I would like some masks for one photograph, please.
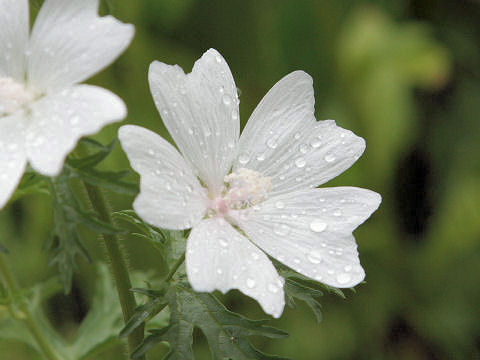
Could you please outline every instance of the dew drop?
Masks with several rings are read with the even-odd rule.
[[[301,136],[302,135],[298,132],[294,134],[294,139],[298,140]]]
[[[350,265],[346,265],[345,267],[344,265],[344,269],[346,272],[350,272],[352,270],[352,266]]]
[[[306,154],[308,151],[308,145],[304,144],[301,144],[299,148],[299,150],[302,154]]]
[[[218,240],[220,245],[223,247],[228,247],[228,245],[229,245],[227,240],[223,238],[219,238]]]
[[[333,213],[334,216],[338,217],[342,215],[342,211],[340,209],[336,209]]]
[[[285,206],[284,202],[280,201],[278,201],[275,203],[275,207],[278,209],[282,209],[286,207]]]
[[[304,158],[302,157],[300,157],[295,160],[295,165],[299,168],[301,168],[305,166],[306,164],[306,162]]]
[[[258,253],[253,252],[251,255],[254,260],[258,260],[260,256],[259,255]]]
[[[251,278],[247,278],[246,283],[248,288],[253,288],[257,285],[256,284],[255,280]]]
[[[256,159],[258,160],[256,161],[260,161],[260,162],[265,160],[265,154],[261,154],[259,155],[258,155]]]
[[[275,138],[270,138],[266,141],[266,145],[270,148],[273,149],[277,148],[278,144]]]
[[[224,272],[223,271],[221,268],[217,268],[216,272],[218,272],[216,273],[220,275]]]
[[[239,114],[237,110],[235,109],[233,110],[232,111],[231,116],[232,120],[238,120],[239,118]]]
[[[335,156],[332,155],[332,154],[329,154],[325,155],[324,159],[325,161],[330,163],[334,161],[335,161]]]
[[[342,285],[347,283],[351,280],[351,276],[348,274],[347,274],[343,273],[345,274],[340,274],[337,276],[337,280],[339,284],[343,284]]]
[[[273,284],[268,284],[267,288],[268,288],[269,291],[273,293],[277,293],[279,289],[277,285]]]
[[[321,254],[317,251],[316,250],[312,250],[307,256],[307,259],[313,264],[319,264],[321,261]]]
[[[245,154],[240,154],[238,158],[239,163],[243,165],[247,164],[250,160],[249,156],[248,155],[244,153]]]
[[[281,236],[285,236],[289,234],[290,230],[290,228],[288,225],[282,224],[278,224],[274,229],[274,233]]]
[[[313,139],[310,141],[310,145],[314,148],[317,148],[321,146],[322,142],[318,139]]]
[[[231,105],[232,101],[232,98],[227,94],[226,94],[222,96],[222,100],[223,104],[227,106]]]
[[[314,232],[322,232],[327,228],[327,224],[319,220],[313,220],[310,224],[310,229]]]

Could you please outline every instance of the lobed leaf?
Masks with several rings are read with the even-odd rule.
[[[285,332],[272,327],[266,326],[267,320],[251,320],[228,310],[211,294],[203,293],[196,293],[187,283],[172,283],[166,295],[170,310],[170,322],[168,327],[152,330],[150,334],[131,356],[133,360],[143,355],[156,344],[160,342],[169,342],[170,350],[164,359],[194,359],[192,347],[194,327],[198,327],[204,334],[207,340],[213,359],[232,359],[236,360],[249,359],[282,359],[279,357],[265,354],[256,349],[248,340],[249,336],[257,335],[272,338],[282,338],[288,336]]]

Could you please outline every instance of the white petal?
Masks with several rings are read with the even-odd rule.
[[[270,255],[301,274],[335,287],[351,287],[363,280],[365,274],[360,264],[355,240],[351,233],[356,227],[367,219],[379,206],[381,199],[377,193],[363,189],[351,187],[339,187],[304,190],[285,194],[269,199],[248,213],[239,213],[234,219],[251,240]]]
[[[19,182],[25,169],[26,159],[24,145],[24,134],[23,130],[24,120],[22,112],[18,112],[11,116],[1,118],[2,129],[0,132],[0,210],[6,204],[13,193]]]
[[[234,156],[239,133],[238,97],[235,83],[227,63],[216,50],[210,49],[195,64],[191,73],[186,76],[179,66],[171,66],[156,61],[151,64],[149,72],[149,79],[151,91],[156,105],[169,132],[183,155],[197,170],[200,177],[212,192],[218,193],[223,183],[223,178],[231,167],[231,163]]]
[[[122,147],[126,153],[133,169],[140,174],[140,193],[135,200],[133,206],[138,215],[147,222],[158,227],[173,229],[184,229],[189,228],[200,221],[205,215],[207,206],[207,196],[206,191],[200,184],[190,167],[174,147],[158,135],[144,128],[131,125],[121,126],[119,133],[119,137]]]
[[[264,311],[275,317],[279,317],[283,311],[284,305],[283,279],[277,273],[276,269],[266,255],[222,218],[212,218],[203,221],[197,226],[193,228],[187,242],[186,267],[189,281],[195,291],[208,292],[219,290],[225,293],[231,289],[237,289],[258,301]]]
[[[301,71],[296,71],[281,79],[267,94],[256,108],[248,122],[240,138],[238,156],[234,168],[246,167],[261,173],[272,178],[273,189],[272,194],[277,194],[292,190],[309,188],[318,186],[337,176],[353,164],[363,152],[365,147],[365,141],[351,132],[336,126],[334,121],[323,121],[317,122],[314,117],[314,102],[312,80],[309,75]]]
[[[24,79],[25,51],[28,40],[29,28],[29,13],[27,0],[0,0],[0,76],[11,77],[23,81]]]
[[[82,81],[90,77],[110,64],[127,48],[131,41],[134,33],[134,27],[129,24],[124,24],[111,16],[99,17],[97,13],[99,0],[46,0],[37,17],[33,29],[29,45],[28,76],[30,82],[36,88],[49,91],[71,85]]]
[[[73,149],[78,141],[82,136],[96,133],[107,124],[123,119],[126,115],[126,107],[122,100],[111,92],[99,87],[87,85],[77,85],[52,95],[48,95],[31,105],[30,124],[27,130],[26,140],[27,154],[30,163],[35,170],[44,175],[55,176],[60,172],[65,158]]]

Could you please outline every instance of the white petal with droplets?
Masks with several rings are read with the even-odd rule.
[[[27,0],[0,0],[0,76],[9,77],[23,81],[24,77],[25,56],[25,52],[28,40],[29,28],[29,13]]]
[[[121,120],[126,116],[126,107],[121,99],[109,91],[95,86],[85,85],[77,85],[52,95],[47,95],[31,105],[29,126],[26,132],[26,144],[28,160],[34,169],[43,175],[56,176],[61,171],[65,157],[75,146],[77,142],[82,136],[94,134],[107,124]]]
[[[233,168],[247,167],[271,178],[273,186],[272,195],[302,189],[315,187],[324,183],[337,176],[353,164],[365,150],[365,141],[350,131],[337,126],[334,121],[330,120],[317,122],[314,116],[314,102],[312,80],[309,75],[301,71],[297,71],[288,75],[275,84],[256,108],[249,120],[240,138],[238,156]]]
[[[26,158],[24,144],[24,125],[25,121],[23,112],[20,111],[11,116],[1,118],[2,129],[0,133],[0,209],[3,208],[10,198],[18,184],[24,171],[26,164]]]
[[[335,287],[352,287],[364,279],[364,272],[360,264],[355,240],[351,233],[356,227],[367,219],[379,206],[381,199],[378,194],[369,190],[351,187],[338,187],[296,191],[271,198],[253,209],[240,211],[235,214],[235,221],[253,242],[270,255],[303,275]]]
[[[90,77],[107,66],[127,48],[133,38],[134,28],[132,24],[124,24],[111,16],[99,17],[98,12],[99,0],[46,0],[37,17],[33,28],[28,51],[28,80],[36,88],[50,92],[82,81]]]
[[[140,192],[135,201],[133,206],[138,215],[147,222],[158,227],[172,229],[184,229],[192,227],[202,219],[205,214],[208,200],[205,189],[201,186],[190,167],[174,147],[158,135],[144,128],[131,125],[121,126],[119,133],[119,137],[122,147],[126,153],[134,170],[140,174]]]
[[[237,289],[258,301],[265,312],[279,318],[283,310],[284,306],[283,280],[277,273],[276,269],[266,255],[222,218],[212,218],[204,221],[193,228],[187,242],[186,265],[188,279],[194,290],[202,292],[209,292],[215,290],[219,290],[225,293],[231,289]]]
[[[234,156],[239,133],[239,126],[238,99],[236,86],[229,68],[225,60],[216,50],[210,49],[195,64],[190,74],[186,75],[178,65],[172,66],[155,61],[151,64],[149,72],[149,79],[151,91],[156,105],[169,132],[185,158],[196,168],[200,177],[213,193],[219,193],[225,176],[230,168]]]

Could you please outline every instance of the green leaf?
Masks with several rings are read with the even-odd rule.
[[[167,302],[163,299],[163,295],[159,295],[145,304],[137,307],[135,312],[133,316],[129,320],[123,329],[119,332],[119,337],[123,338],[129,335],[139,326],[155,316],[162,310],[164,309],[167,304]]]
[[[45,177],[42,176],[33,172],[29,172],[27,171],[22,178],[20,183],[18,187],[8,202],[12,202],[22,197],[27,195],[38,194],[49,195],[48,189],[45,182]]]
[[[79,360],[88,358],[93,354],[100,351],[113,343],[117,341],[117,335],[122,326],[122,314],[121,309],[117,301],[113,301],[117,298],[116,290],[110,276],[109,270],[106,264],[99,264],[97,267],[97,278],[94,295],[91,303],[90,310],[77,331],[72,343],[69,346],[70,358]]]
[[[83,360],[101,351],[113,343],[118,342],[117,335],[122,325],[122,313],[119,304],[111,299],[116,299],[116,290],[110,276],[107,265],[100,263],[97,267],[97,280],[89,311],[70,343],[65,342],[62,336],[53,329],[43,313],[41,303],[60,290],[58,280],[53,278],[44,283],[38,284],[33,288],[22,295],[16,295],[23,297],[14,301],[24,301],[30,309],[40,327],[43,334],[54,347],[64,360]],[[23,323],[10,317],[2,320],[2,310],[0,306],[0,338],[19,341],[26,344],[41,353],[40,349]]]
[[[202,293],[196,293],[187,283],[173,283],[166,295],[171,313],[169,326],[162,329],[150,330],[151,334],[144,341],[132,354],[133,359],[140,357],[156,344],[164,341],[170,343],[170,351],[164,359],[181,359],[185,360],[194,359],[192,347],[194,327],[198,327],[204,334],[209,344],[213,359],[232,359],[236,360],[249,359],[282,359],[278,357],[265,354],[253,347],[247,337],[255,335],[271,338],[282,338],[288,336],[285,332],[266,325],[267,320],[251,320],[227,310],[212,294]]]
[[[146,223],[138,217],[133,210],[122,210],[124,211],[115,212],[114,216],[119,219],[123,220],[137,227],[143,234],[131,233],[137,236],[143,237],[149,240],[154,247],[158,249],[160,254],[167,264],[169,268],[174,265],[179,258],[182,257],[186,247],[186,237],[184,231],[179,231],[160,229],[154,227]]]
[[[116,143],[116,139],[112,140],[111,143],[106,146],[94,140],[88,138],[84,138],[83,143],[92,147],[99,150],[97,152],[91,155],[81,158],[73,158],[69,157],[67,160],[67,163],[74,168],[81,169],[95,166],[105,159],[112,151]]]
[[[319,297],[323,296],[325,291],[336,295],[345,300],[345,294],[339,289],[310,279],[286,267],[278,262],[274,261],[276,267],[280,275],[285,278],[284,289],[288,305],[292,308],[296,308],[295,300],[299,300],[305,302],[310,307],[314,314],[318,324],[322,321],[321,305],[318,300]]]
[[[128,175],[130,171],[100,171],[91,167],[77,168],[72,167],[72,172],[75,176],[88,183],[97,186],[99,186],[120,194],[131,195],[136,195],[139,191],[137,184],[120,180]]]

